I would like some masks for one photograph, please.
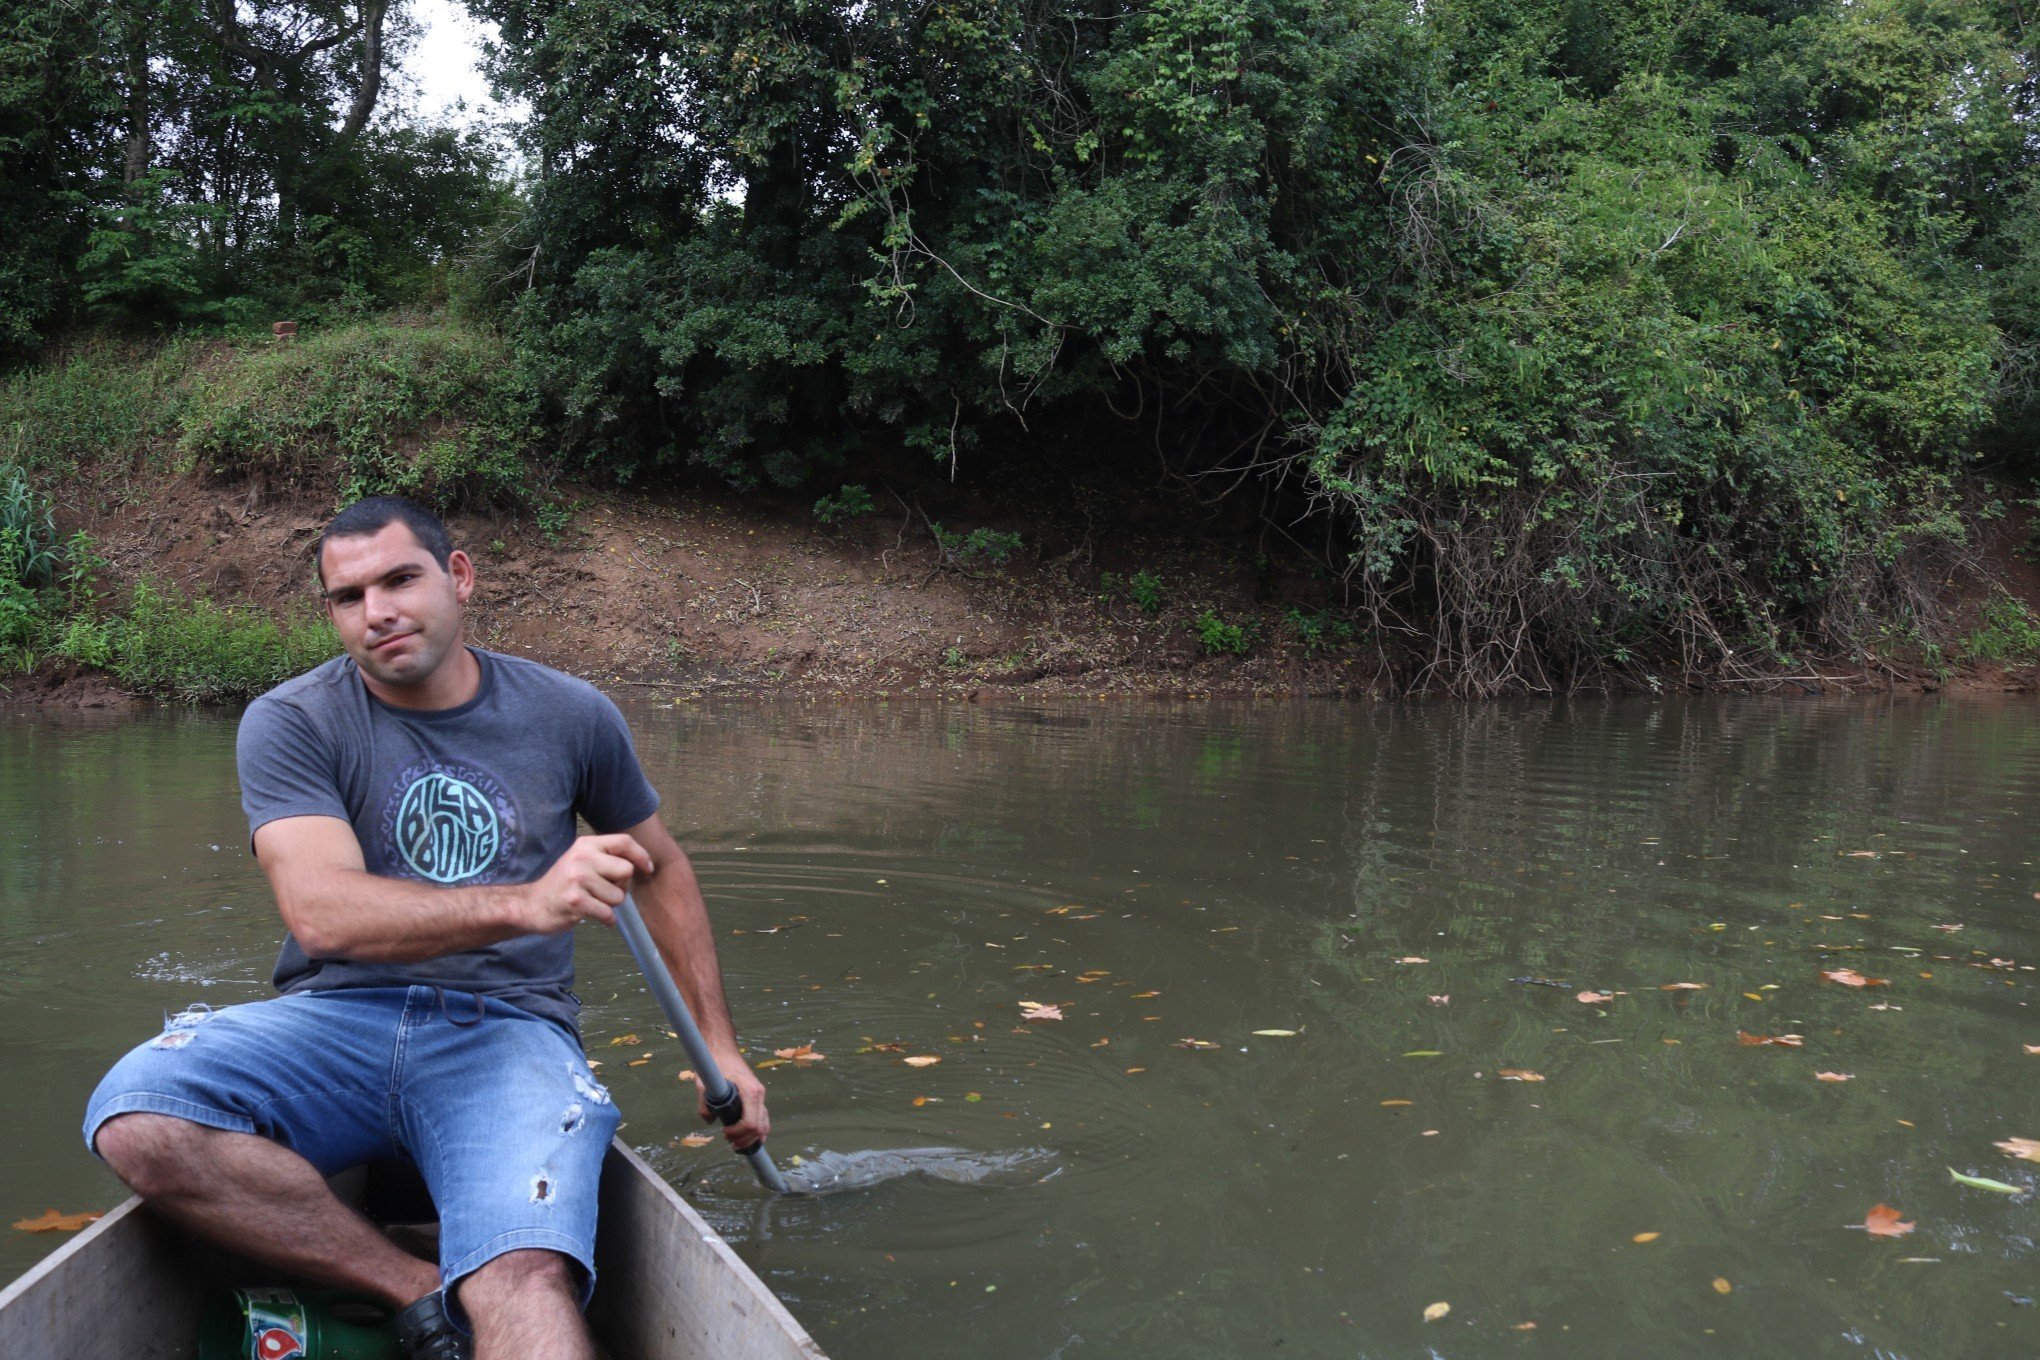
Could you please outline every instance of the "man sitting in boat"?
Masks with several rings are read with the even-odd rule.
[[[248,1005],[187,1010],[115,1066],[92,1097],[84,1130],[89,1145],[161,1214],[242,1255],[313,1280],[386,1299],[412,1356],[521,1360],[594,1354],[581,1311],[592,1289],[598,1177],[618,1113],[580,1051],[572,986],[573,929],[587,920],[606,925],[632,883],[643,917],[743,1103],[744,1119],[724,1132],[740,1148],[769,1133],[764,1089],[742,1058],[724,998],[706,910],[687,857],[663,826],[621,713],[591,685],[545,666],[464,645],[463,613],[476,573],[435,515],[401,498],[371,498],[340,512],[315,550],[326,607],[346,653],[256,699],[239,726],[238,769],[254,847],[288,929],[274,977],[282,996]],[[438,1266],[400,1251],[328,1190],[324,1177],[347,1166],[388,1157],[410,1158],[422,1172],[442,1221]],[[597,833],[577,836],[577,814]]]

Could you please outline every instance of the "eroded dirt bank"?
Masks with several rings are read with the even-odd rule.
[[[710,490],[571,490],[572,515],[543,531],[530,514],[453,514],[455,539],[475,557],[480,582],[470,616],[475,641],[581,674],[614,693],[685,698],[747,693],[972,699],[1014,695],[1388,697],[1402,690],[1421,658],[1368,635],[1335,647],[1296,622],[1337,606],[1338,584],[1293,550],[1243,534],[1192,533],[1179,506],[1147,502],[1138,494],[1071,487],[1046,513],[1018,514],[991,492],[953,497],[942,511],[957,524],[1019,534],[1021,547],[1003,566],[945,559],[917,498],[878,491],[876,512],[835,526],[817,524],[807,507]],[[215,600],[283,611],[315,604],[310,551],[331,501],[183,474],[58,489],[59,520],[91,532],[108,564],[104,585],[115,593],[146,574]],[[2033,666],[1942,667],[1881,658],[1805,665],[1766,680],[1721,686],[1734,692],[2026,692],[2040,679]],[[2000,587],[2040,607],[2040,571],[2026,558],[2027,524],[2018,516],[1994,524],[1976,568],[1946,583],[1960,618]],[[13,681],[11,701],[55,708],[101,708],[138,702],[104,676],[59,663]],[[1199,634],[1205,617],[1241,627],[1253,640],[1245,656],[1212,651]],[[1665,689],[1705,687],[1709,682],[1662,677]],[[1142,573],[1154,584],[1137,599],[1127,583]]]

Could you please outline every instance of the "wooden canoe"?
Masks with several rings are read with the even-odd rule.
[[[611,1144],[602,1175],[597,1259],[598,1287],[589,1315],[600,1344],[613,1360],[826,1360],[822,1351],[767,1287],[698,1214],[639,1157],[619,1141]],[[275,1275],[198,1245],[129,1199],[0,1293],[0,1356],[12,1360],[67,1360],[71,1356],[107,1355],[136,1360],[190,1360],[196,1353],[199,1314],[214,1291],[237,1284],[275,1281]]]

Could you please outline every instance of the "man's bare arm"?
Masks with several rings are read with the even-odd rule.
[[[413,962],[472,949],[521,935],[559,933],[589,918],[608,925],[631,877],[654,869],[650,856],[627,835],[581,837],[541,879],[532,883],[451,889],[369,874],[352,826],[333,816],[299,816],[267,822],[254,834],[255,851],[273,887],[284,921],[306,953],[315,958],[346,958],[369,962]]]
[[[645,923],[724,1074],[743,1096],[743,1121],[725,1131],[731,1143],[741,1147],[767,1136],[770,1126],[763,1086],[743,1058],[726,999],[707,909],[689,859],[655,815],[625,833],[649,853],[656,872],[639,882],[634,893]]]

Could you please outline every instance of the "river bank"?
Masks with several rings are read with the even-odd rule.
[[[1147,510],[1129,488],[1078,487],[1052,512],[1019,513],[993,490],[955,494],[939,513],[1015,544],[1003,563],[959,558],[914,495],[880,490],[870,513],[825,525],[804,505],[702,488],[631,489],[555,486],[550,515],[471,511],[448,516],[456,537],[478,564],[471,634],[478,644],[542,660],[618,693],[685,700],[737,694],[976,700],[1020,696],[1386,698],[1424,689],[1424,656],[1339,612],[1338,583],[1293,555],[1285,565],[1263,548],[1160,528],[1182,523],[1180,506]],[[103,559],[101,593],[113,598],[144,578],[220,604],[300,617],[317,607],[310,549],[331,506],[330,496],[266,489],[262,480],[127,469],[115,476],[72,475],[53,490],[60,528],[88,532]],[[1693,692],[2028,692],[2040,678],[2033,663],[1894,648],[1891,653],[1779,667],[1756,677],[1637,672],[1631,689]],[[2040,604],[2040,571],[2022,552],[2029,531],[2022,514],[1987,525],[1977,554],[1944,584],[1956,633],[1971,637],[1993,599]],[[147,701],[95,670],[55,658],[10,679],[5,702],[55,709],[119,707]]]

